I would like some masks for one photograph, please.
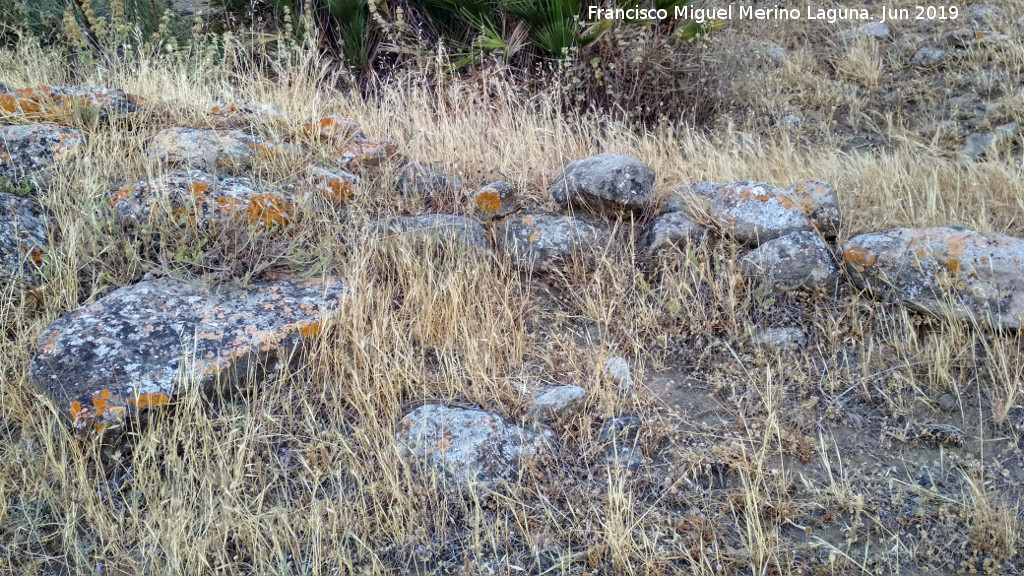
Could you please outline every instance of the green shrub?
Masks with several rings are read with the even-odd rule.
[[[128,33],[137,30],[141,37],[148,38],[157,30],[160,12],[156,0],[0,0],[0,35],[5,43],[16,42],[25,36],[30,36],[48,44],[67,40],[66,15],[70,13],[87,33],[91,42],[100,43],[106,40],[127,40]]]

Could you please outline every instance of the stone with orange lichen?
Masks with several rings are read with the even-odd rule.
[[[260,379],[283,367],[304,349],[303,342],[321,332],[326,316],[338,309],[347,294],[347,287],[337,279],[307,279],[260,284],[248,289],[231,286],[207,286],[169,278],[158,278],[119,289],[58,319],[43,332],[31,365],[31,379],[70,418],[77,430],[90,430],[96,425],[121,425],[140,409],[156,409],[167,405],[194,386],[206,391],[217,385]]]
[[[656,174],[648,165],[633,158],[612,154],[601,154],[570,163],[551,187],[549,192],[556,203],[563,208],[575,208],[604,216],[619,216],[629,213],[645,214],[653,208],[652,192]]]
[[[195,223],[200,229],[215,231],[219,228],[235,222],[266,227],[280,227],[296,219],[299,212],[297,203],[279,190],[268,185],[245,178],[217,177],[201,171],[184,171],[167,174],[150,180],[143,180],[131,186],[110,190],[106,200],[115,210],[122,225],[131,230],[142,224]]]
[[[834,191],[828,183],[820,180],[805,179],[788,188],[778,188],[762,182],[746,181],[724,185],[713,193],[709,212],[722,228],[739,242],[753,246],[793,232],[817,230],[825,238],[835,238],[841,223],[838,203]]]
[[[99,118],[127,117],[138,113],[143,102],[142,98],[114,89],[100,89],[82,86],[59,87],[42,85],[28,88],[0,90],[0,114],[18,116],[37,121],[58,121],[65,120],[73,113],[85,108],[94,110]]]
[[[282,188],[293,195],[305,197],[311,194],[335,204],[342,204],[353,198],[359,191],[360,179],[354,175],[339,169],[331,169],[321,166],[310,166],[305,172],[283,184]]]
[[[604,252],[612,238],[602,223],[590,218],[539,214],[526,214],[507,218],[504,223],[503,231],[498,240],[499,245],[522,267],[549,272],[573,262],[589,266],[593,263],[597,254]]]
[[[44,186],[49,180],[54,164],[72,157],[81,148],[83,141],[81,133],[76,129],[53,124],[0,125],[0,179],[6,179],[17,185],[24,181],[35,187]]]
[[[324,140],[337,146],[344,147],[354,143],[367,142],[368,138],[362,132],[358,123],[338,117],[326,117],[302,127],[304,131],[315,138]]]
[[[355,172],[368,168],[376,167],[393,158],[397,155],[397,145],[387,141],[379,141],[359,140],[340,149],[334,156],[335,161],[340,168],[346,171]]]
[[[948,314],[960,319],[973,319],[985,324],[1019,329],[1024,321],[1024,240],[1004,235],[982,233],[958,227],[935,227],[915,229],[892,229],[860,235],[849,240],[842,249],[847,269],[857,285],[879,296],[894,299],[912,308],[942,317]]]
[[[504,181],[497,181],[483,186],[474,193],[473,200],[473,212],[479,218],[487,220],[504,217],[522,208],[522,202],[514,186]]]
[[[47,245],[48,216],[44,208],[33,200],[0,191],[0,285],[13,280],[33,285],[38,283],[41,278],[40,273],[45,261],[44,257]]]
[[[745,276],[758,279],[766,285],[776,290],[836,290],[839,280],[839,269],[828,246],[816,232],[800,231],[767,241],[740,259],[740,268]]]
[[[290,117],[274,104],[258,102],[242,99],[236,99],[231,101],[212,106],[206,113],[207,118],[216,128],[250,129],[256,125],[284,125],[290,122]]]
[[[427,404],[412,411],[399,422],[396,436],[401,455],[412,469],[438,478],[442,487],[448,490],[460,490],[476,486],[488,489],[501,480],[512,478],[524,458],[539,455],[555,442],[554,435],[549,431],[534,431],[511,424],[498,414],[481,410],[449,407],[438,404]]]
[[[416,242],[435,242],[443,246],[457,246],[488,251],[491,247],[486,231],[479,222],[473,219],[455,215],[443,214],[424,214],[417,216],[397,217],[377,223],[376,227],[379,233],[386,238],[402,238]]]
[[[150,160],[164,167],[191,169],[213,172],[237,172],[249,170],[261,162],[292,158],[298,156],[299,150],[295,145],[248,134],[238,130],[210,130],[177,127],[160,130],[149,143],[147,153]]]

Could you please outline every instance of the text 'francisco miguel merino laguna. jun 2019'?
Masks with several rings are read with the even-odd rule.
[[[893,7],[883,5],[873,9],[834,7],[824,8],[807,5],[803,8],[774,6],[769,8],[742,4],[729,4],[721,7],[706,7],[676,6],[673,10],[640,7],[622,8],[606,8],[598,6],[589,6],[587,14],[589,20],[665,20],[670,18],[690,20],[700,23],[717,20],[814,20],[831,23],[846,21],[931,20],[955,20],[961,16],[958,6],[951,5],[920,5],[912,7]]]

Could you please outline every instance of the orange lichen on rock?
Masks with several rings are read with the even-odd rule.
[[[34,117],[44,115],[53,109],[56,105],[51,91],[46,86],[39,86],[34,88],[28,88],[11,91],[0,95],[0,109],[9,113],[19,113]]]
[[[342,201],[350,199],[355,195],[355,191],[351,182],[347,180],[338,178],[328,178],[323,180],[324,187],[321,188],[321,195],[325,198],[332,201]]]
[[[130,198],[132,192],[127,188],[119,188],[113,192],[108,199],[108,203],[112,206],[116,206],[120,203]]]
[[[191,194],[195,196],[200,196],[205,193],[209,190],[209,184],[206,182],[201,180],[197,180],[189,183],[188,189]]]
[[[128,400],[138,408],[143,409],[153,409],[163,407],[170,403],[170,399],[166,394],[160,393],[141,394],[136,398],[132,398]]]
[[[84,409],[81,403],[76,400],[71,403],[70,407],[71,417],[73,420],[77,420],[81,416]]]
[[[229,214],[238,212],[245,208],[246,204],[243,200],[233,197],[223,196],[218,198],[217,199],[217,212]]]
[[[349,146],[343,149],[339,155],[346,165],[347,168],[356,168],[366,166],[375,166],[397,154],[397,147],[393,144],[389,142],[361,142]]]
[[[252,197],[246,210],[248,220],[250,224],[262,224],[268,226],[283,225],[290,221],[295,211],[288,201],[283,198],[269,194],[260,194]]]
[[[499,193],[489,189],[477,194],[476,201],[477,206],[485,213],[497,213],[501,206],[501,199]]]
[[[876,262],[877,254],[870,253],[858,247],[853,246],[844,251],[844,260],[848,263],[852,264],[862,269],[872,266]]]
[[[308,324],[300,325],[298,330],[299,334],[302,338],[311,338],[316,335],[320,332],[322,327],[320,322],[320,321],[309,323]]]

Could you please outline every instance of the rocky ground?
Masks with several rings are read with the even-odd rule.
[[[758,124],[716,140],[594,131],[530,107],[497,113],[473,100],[435,100],[404,91],[396,101],[336,103],[345,96],[300,85],[308,69],[271,89],[257,80],[229,80],[272,98],[219,100],[171,64],[139,80],[134,69],[114,89],[28,84],[24,69],[12,65],[0,103],[4,115],[0,239],[4,368],[0,424],[0,568],[11,573],[479,574],[828,573],[1021,573],[1024,469],[1024,367],[1020,324],[1024,316],[1024,221],[1018,135],[975,155],[896,139],[871,151],[826,145],[834,137],[793,131],[813,147],[794,151],[789,137],[757,143]],[[851,45],[892,40],[876,27]]]

